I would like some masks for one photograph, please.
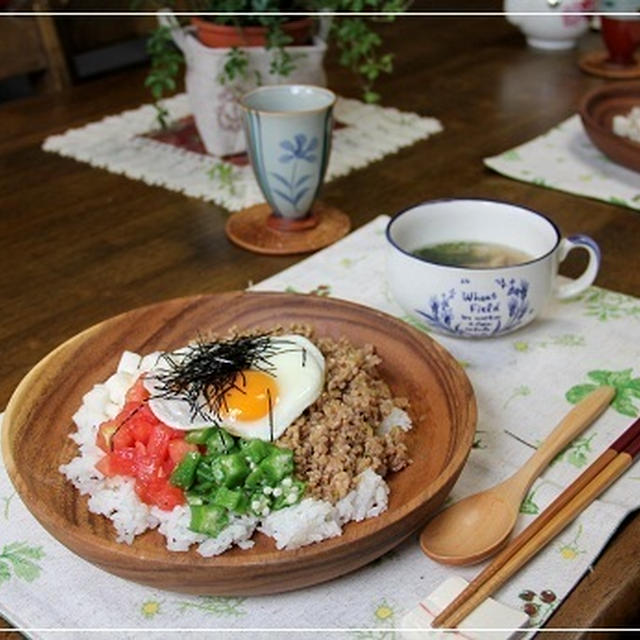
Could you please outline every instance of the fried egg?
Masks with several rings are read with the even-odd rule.
[[[152,370],[146,378],[145,385],[151,393],[149,406],[158,419],[172,428],[184,430],[203,428],[216,423],[231,433],[242,438],[256,438],[268,441],[276,440],[321,394],[324,386],[325,364],[324,357],[317,347],[306,338],[295,333],[272,337],[273,354],[268,357],[269,371],[248,369],[238,372],[234,387],[225,394],[219,411],[203,416],[199,415],[194,417],[191,405],[185,399],[178,397],[158,397]]]

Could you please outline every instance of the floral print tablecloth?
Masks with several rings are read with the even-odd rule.
[[[545,187],[588,197],[635,209],[640,210],[640,174],[615,163],[597,149],[586,134],[579,115],[574,115],[542,135],[526,143],[493,157],[484,159],[485,164],[496,171],[509,177]]]
[[[178,629],[228,629],[215,637],[287,638],[338,637],[353,640],[388,640],[401,637],[397,629],[404,614],[454,572],[470,580],[482,566],[455,570],[438,565],[422,555],[415,536],[359,571],[327,583],[287,594],[247,598],[185,596],[136,585],[103,572],[70,553],[42,529],[25,508],[0,465],[0,612],[34,638],[62,637],[50,629],[66,629],[64,638],[88,638],[87,629],[119,629],[111,637],[147,637],[143,629],[158,630],[162,638],[185,637]],[[443,344],[464,367],[475,389],[479,412],[477,433],[468,462],[447,503],[494,484],[516,469],[573,404],[597,385],[613,384],[618,392],[610,409],[553,461],[521,506],[520,531],[640,413],[640,300],[595,287],[570,302],[552,302],[542,317],[519,332],[498,339],[470,341],[432,336]],[[582,577],[626,515],[640,505],[640,466],[635,466],[495,595],[500,602],[528,612],[533,628],[542,623]],[[404,318],[384,283],[384,229],[388,219],[383,215],[340,242],[256,286],[252,289],[292,291],[349,299]],[[286,637],[276,629],[289,629]]]

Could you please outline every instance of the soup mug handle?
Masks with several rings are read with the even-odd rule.
[[[594,281],[597,275],[600,266],[601,258],[601,253],[598,245],[593,239],[586,235],[578,234],[561,240],[558,251],[559,262],[563,261],[571,250],[580,248],[586,250],[589,255],[589,262],[584,272],[576,279],[566,284],[556,285],[555,292],[555,296],[559,299],[567,299],[575,296],[587,289]]]

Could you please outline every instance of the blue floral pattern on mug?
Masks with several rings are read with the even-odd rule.
[[[496,283],[507,293],[507,308],[509,318],[502,327],[497,327],[495,331],[506,331],[519,326],[527,314],[533,312],[529,307],[528,297],[529,283],[525,280],[521,278],[518,284],[514,278],[507,279],[503,278],[497,278]]]
[[[427,309],[414,309],[432,328],[454,336],[493,336],[510,331],[522,324],[533,311],[530,306],[528,297],[529,289],[529,282],[522,278],[496,278],[494,282],[500,290],[491,291],[459,290],[453,288],[430,298]],[[464,277],[460,282],[461,286],[469,285],[470,281]],[[503,323],[504,314],[502,305],[506,305],[506,319]],[[454,306],[458,311],[457,315]]]
[[[448,291],[437,296],[432,296],[429,301],[429,311],[416,310],[428,323],[432,327],[456,335],[464,335],[465,332],[460,330],[460,323],[454,324],[455,315],[449,303],[455,298],[456,292],[453,288]]]
[[[300,176],[296,175],[302,161],[311,164],[316,163],[317,157],[313,152],[318,146],[318,137],[313,137],[307,144],[307,136],[302,133],[295,135],[293,141],[287,140],[280,141],[280,147],[286,152],[277,159],[280,164],[292,164],[290,175],[285,177],[282,173],[271,172],[271,176],[280,183],[279,188],[272,189],[274,193],[295,207],[311,187],[308,181],[313,177],[311,173]]]

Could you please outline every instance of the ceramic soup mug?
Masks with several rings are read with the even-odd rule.
[[[244,112],[244,125],[250,159],[258,183],[273,212],[270,221],[271,226],[286,228],[293,221],[301,222],[311,218],[312,205],[323,182],[330,154],[332,126],[332,112],[336,97],[332,92],[321,87],[306,85],[276,85],[258,88],[244,95],[240,102]]]
[[[390,290],[402,308],[416,320],[445,335],[464,337],[493,337],[510,332],[531,322],[542,309],[552,294],[561,299],[573,297],[591,285],[597,274],[600,262],[600,252],[596,243],[588,236],[576,235],[563,239],[554,223],[540,213],[524,207],[504,202],[478,199],[446,199],[425,202],[396,214],[387,225],[388,256],[387,271]],[[470,242],[498,244],[523,253],[522,261],[512,266],[488,267],[474,267],[448,266],[413,255],[416,250],[446,243],[466,243]],[[589,254],[588,266],[580,277],[566,284],[556,282],[558,267],[570,250],[583,247]]]

